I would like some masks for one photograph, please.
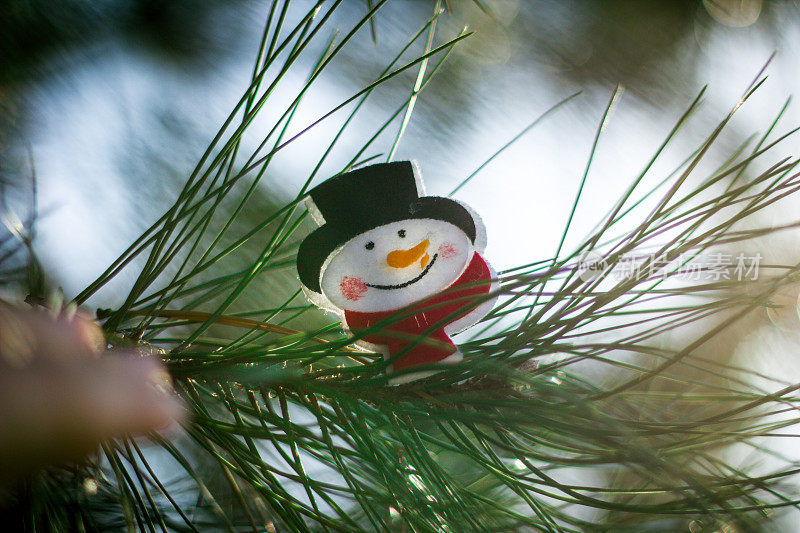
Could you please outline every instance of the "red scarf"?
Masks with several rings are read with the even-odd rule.
[[[491,272],[485,260],[476,252],[462,275],[442,293],[412,305],[404,309],[380,312],[361,312],[345,310],[344,314],[347,327],[356,334],[369,328],[395,314],[406,316],[410,311],[415,314],[391,324],[376,332],[364,336],[363,340],[373,344],[387,346],[390,358],[414,341],[423,333],[444,319],[449,317],[447,324],[454,322],[474,310],[474,299],[468,297],[489,293],[491,285]],[[392,367],[394,371],[413,366],[439,361],[456,352],[456,347],[444,330],[443,324],[420,342],[393,361]],[[459,290],[455,288],[465,285],[470,285]]]

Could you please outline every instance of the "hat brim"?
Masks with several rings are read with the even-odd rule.
[[[410,205],[406,213],[393,215],[377,221],[373,220],[366,224],[360,224],[356,221],[346,227],[336,227],[329,224],[325,224],[308,235],[299,246],[297,257],[297,267],[300,280],[305,287],[316,293],[321,293],[320,281],[321,269],[325,261],[337,248],[351,239],[365,232],[389,223],[412,219],[429,219],[445,221],[461,229],[474,244],[476,236],[476,224],[470,212],[458,202],[448,198],[432,196],[424,196],[419,198]]]

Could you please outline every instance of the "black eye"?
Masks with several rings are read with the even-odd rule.
[[[371,241],[370,241],[364,245],[367,250],[371,250],[374,249],[375,245],[375,243]]]
[[[402,229],[398,231],[398,236],[402,238],[405,238],[406,234],[406,231],[403,229]]]

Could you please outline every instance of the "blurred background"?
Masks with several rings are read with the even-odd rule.
[[[764,133],[790,95],[800,90],[800,6],[794,1],[730,0],[608,1],[454,0],[438,24],[437,39],[442,43],[466,26],[476,33],[459,46],[421,95],[395,158],[419,161],[429,194],[444,195],[547,109],[579,90],[582,94],[548,118],[490,164],[455,195],[483,215],[490,241],[486,254],[498,271],[554,255],[582,176],[603,110],[618,83],[624,90],[603,133],[566,245],[578,244],[638,174],[700,90],[708,84],[702,108],[651,172],[663,178],[682,162],[724,118],[775,51],[766,82],[737,115],[706,165],[713,169],[753,133]],[[97,276],[170,205],[217,130],[247,86],[268,6],[265,1],[139,0],[65,0],[60,2],[0,0],[0,173],[7,228],[37,212],[34,248],[51,284],[73,297]],[[321,78],[298,111],[295,130],[303,128],[373,80],[434,9],[432,0],[390,2],[376,15],[374,31],[366,25]],[[756,316],[749,325],[709,348],[756,370],[800,380],[800,366],[792,359],[798,345],[796,294],[786,294],[786,311]],[[259,192],[266,210],[291,200],[338,127],[325,121],[277,155]],[[412,70],[378,90],[314,183],[336,172],[412,89],[416,72]],[[266,132],[314,67],[310,62],[297,66],[252,127]],[[760,252],[771,262],[794,263],[800,258],[797,233],[783,233],[764,243]],[[345,30],[368,10],[365,0],[346,0],[329,25],[330,37],[337,26]],[[124,271],[90,306],[118,306],[136,273]],[[765,224],[776,224],[797,210],[796,202],[774,208]],[[798,123],[798,109],[790,105],[778,129],[781,134]],[[779,153],[797,154],[798,143],[789,139]],[[390,147],[397,130],[391,130],[379,144]],[[754,172],[776,162],[771,158],[753,167]],[[294,284],[294,270],[286,269],[286,284]],[[782,452],[798,455],[790,442]],[[298,1],[299,13],[311,3]]]
[[[603,135],[571,236],[582,237],[639,171],[701,88],[709,84],[703,109],[656,172],[673,169],[730,109],[774,51],[778,53],[768,69],[769,80],[733,123],[723,151],[767,127],[799,82],[795,61],[800,51],[800,7],[793,1],[725,0],[644,2],[632,0],[593,2],[495,0],[481,9],[472,0],[453,0],[437,31],[443,41],[465,26],[476,33],[457,49],[422,94],[396,157],[419,160],[430,194],[445,194],[547,108],[578,90],[583,94],[530,132],[457,194],[484,216],[489,232],[489,253],[499,270],[553,255],[582,173],[600,117],[616,84],[625,90]],[[246,85],[268,6],[267,2],[242,0],[30,1],[0,2],[0,176],[7,189],[27,189],[35,172],[39,212],[36,250],[55,284],[74,296],[167,207]],[[298,125],[310,122],[375,78],[387,62],[432,12],[432,1],[389,2],[376,16],[375,41],[366,26],[305,100]],[[281,203],[307,178],[307,155],[334,126],[328,122],[282,152],[272,165],[273,179],[266,180],[263,193]],[[364,130],[375,127],[413,86],[414,71],[378,92],[361,118]],[[345,28],[368,8],[362,0],[347,0],[328,28]],[[265,124],[276,117],[293,88],[285,87],[262,114]],[[334,155],[317,180],[336,171],[349,154]],[[298,85],[309,74],[311,64],[294,69]],[[358,147],[363,140],[353,133],[343,143]],[[796,122],[797,111],[789,106],[785,124]]]

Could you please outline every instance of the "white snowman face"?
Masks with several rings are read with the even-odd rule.
[[[324,296],[339,308],[352,311],[371,312],[395,310],[433,295],[447,288],[462,274],[473,254],[473,246],[469,238],[461,229],[447,222],[431,219],[411,219],[392,223],[370,230],[351,239],[331,255],[323,266],[323,272],[320,285]]]

